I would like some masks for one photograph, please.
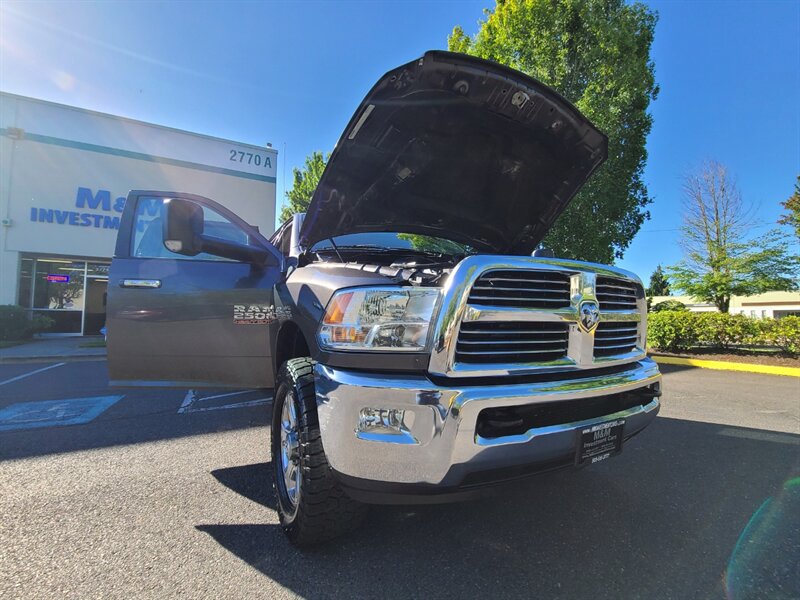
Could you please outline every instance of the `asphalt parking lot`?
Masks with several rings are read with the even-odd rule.
[[[285,541],[278,525],[268,478],[269,393],[264,391],[220,392],[109,390],[104,361],[0,364],[0,598],[170,597],[373,598],[505,597],[510,598],[796,598],[800,596],[800,378],[665,367],[665,395],[661,415],[649,429],[627,443],[621,456],[590,468],[537,477],[469,503],[418,507],[374,507],[362,528],[345,539],[313,551],[299,552]]]

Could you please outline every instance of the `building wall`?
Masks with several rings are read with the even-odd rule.
[[[729,314],[744,314],[748,316],[759,318],[778,318],[792,314],[800,314],[800,292],[794,292],[772,291],[767,293],[750,296],[732,296],[729,310]],[[651,300],[651,305],[668,300],[676,300],[686,305],[689,310],[695,312],[716,312],[717,308],[713,304],[700,302],[689,296],[654,296]]]
[[[215,199],[268,235],[274,229],[275,209],[275,181],[277,153],[274,149],[253,146],[7,94],[0,94],[0,212],[4,222],[0,229],[0,304],[16,303],[19,258],[21,253],[97,258],[111,258],[124,199],[130,189],[141,189],[188,192]]]

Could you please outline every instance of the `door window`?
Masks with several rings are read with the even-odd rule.
[[[199,260],[230,261],[230,259],[211,255],[206,253],[200,253],[195,256],[186,256],[171,252],[163,245],[161,209],[163,202],[162,198],[145,198],[139,198],[136,209],[134,220],[134,228],[132,242],[132,256],[144,258],[164,258],[188,260]],[[201,206],[204,219],[204,234],[228,241],[246,245],[250,242],[248,234],[232,222],[209,207]]]

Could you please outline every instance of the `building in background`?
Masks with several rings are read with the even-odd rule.
[[[755,318],[781,318],[787,316],[800,316],[800,292],[773,291],[750,296],[732,296],[729,309],[729,314],[742,314]],[[699,301],[689,296],[652,296],[651,301],[651,307],[666,300],[672,300],[680,302],[693,312],[717,312],[716,305]]]
[[[133,188],[194,193],[220,202],[269,236],[275,227],[277,150],[260,147],[29,98],[0,92],[0,304],[17,304],[55,319],[54,334],[97,334],[104,325],[108,272],[126,193]]]

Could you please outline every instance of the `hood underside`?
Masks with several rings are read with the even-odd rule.
[[[364,99],[339,140],[312,199],[299,238],[305,248],[325,239],[351,233],[387,231],[429,235],[461,242],[479,250],[505,254],[526,254],[536,247],[575,194],[607,156],[607,139],[574,106],[540,82],[499,64],[460,54],[434,51],[383,76]]]

